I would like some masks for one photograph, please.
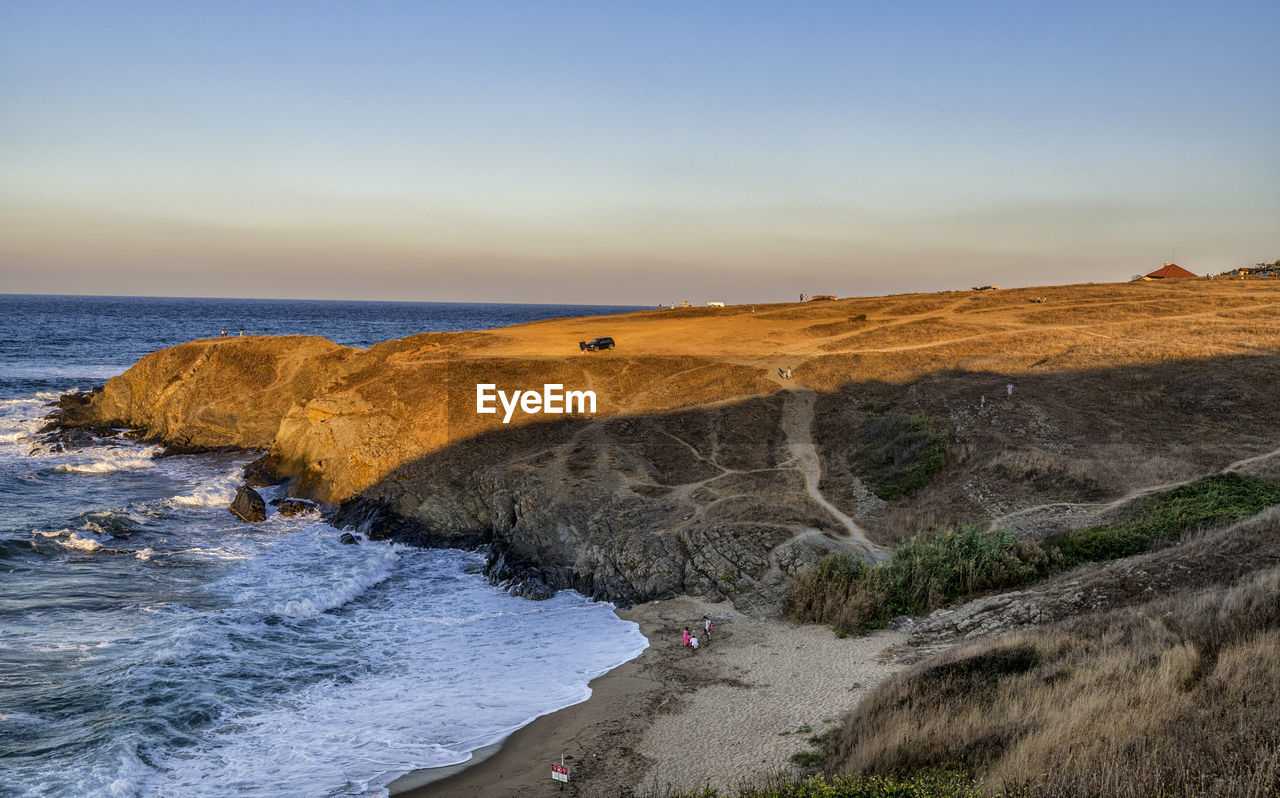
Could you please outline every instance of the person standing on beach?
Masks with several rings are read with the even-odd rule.
[[[687,647],[690,646],[691,639],[691,634],[689,628],[685,627],[683,630],[682,637],[683,646]]]
[[[709,643],[713,626],[711,619],[706,615],[703,616],[704,624],[704,640]]]
[[[699,643],[698,638],[691,636],[689,646],[696,651],[699,647]]]

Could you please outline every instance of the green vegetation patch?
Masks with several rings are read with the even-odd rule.
[[[906,777],[866,776],[813,776],[797,781],[772,780],[776,783],[744,787],[735,792],[724,792],[711,788],[663,793],[664,798],[979,798],[983,793],[972,781],[956,773],[947,772]]]
[[[920,535],[900,546],[885,563],[876,566],[847,552],[824,558],[795,576],[785,601],[785,611],[793,620],[831,624],[838,634],[864,632],[900,615],[920,615],[988,591],[1018,588],[1089,561],[1103,561],[1139,554],[1189,532],[1244,519],[1280,502],[1280,485],[1231,472],[1205,478],[1156,496],[1138,505],[1128,519],[1116,524],[1078,530],[1038,542],[1020,538],[1007,530],[967,526]]]
[[[985,531],[974,525],[918,536],[899,547],[887,562],[876,566],[848,552],[824,558],[795,576],[784,605],[788,616],[798,621],[829,623],[839,632],[852,633],[879,627],[894,616],[923,614],[972,594],[1026,584],[1048,568],[1044,551],[1034,542],[1021,539],[1006,530]]]
[[[806,750],[792,754],[790,758],[791,762],[801,767],[820,767],[824,760],[824,756],[820,751],[812,750]]]
[[[1103,561],[1137,554],[1191,531],[1219,526],[1252,516],[1266,508],[1280,503],[1280,485],[1235,473],[1222,473],[1184,485],[1139,504],[1130,518],[1117,524],[1091,527],[1046,539],[1045,546],[1059,549],[1068,565],[1091,561]]]
[[[876,495],[886,501],[905,496],[923,486],[942,468],[947,452],[946,436],[937,431],[929,418],[919,415],[889,411],[870,416],[861,425],[859,431],[860,445],[849,458],[850,466]]]

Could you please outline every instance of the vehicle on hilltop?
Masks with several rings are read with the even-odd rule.
[[[580,350],[584,352],[593,352],[603,350],[612,350],[615,346],[614,340],[610,337],[598,337],[589,341],[579,341]]]

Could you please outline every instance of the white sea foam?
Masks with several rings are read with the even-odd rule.
[[[589,697],[589,680],[639,653],[646,644],[635,625],[618,619],[607,605],[594,604],[569,591],[539,605],[509,596],[463,570],[478,559],[472,554],[399,549],[373,543],[325,550],[326,562],[310,562],[310,595],[335,573],[334,559],[357,559],[352,574],[373,574],[375,562],[391,566],[393,572],[351,599],[334,593],[316,605],[338,604],[342,610],[301,617],[290,626],[326,642],[315,664],[321,672],[338,674],[298,685],[298,690],[232,709],[194,748],[174,750],[163,758],[165,796],[200,795],[201,785],[222,784],[244,795],[386,795],[385,786],[406,771],[467,761],[472,750],[497,741],[534,718]],[[272,583],[247,594],[235,584],[221,585],[244,601],[238,606],[266,608],[259,597],[272,590],[295,594],[307,589],[300,571],[281,570],[256,561],[245,565]],[[264,615],[239,615],[231,634],[240,638],[281,630]],[[170,655],[172,662],[183,662],[194,652],[215,653],[221,644],[202,635],[185,639]],[[292,535],[296,556],[317,546],[311,531]]]
[[[375,556],[367,558],[347,575],[336,577],[321,584],[311,586],[309,595],[272,605],[269,612],[294,617],[308,617],[343,606],[374,586],[388,579],[400,558],[393,547],[387,546],[369,547],[376,552]]]
[[[64,473],[81,474],[106,474],[115,472],[147,469],[155,467],[155,461],[148,450],[143,450],[133,447],[96,447],[75,453],[71,462],[67,462],[54,466],[53,470]]]
[[[210,484],[206,485],[186,494],[175,496],[171,500],[173,504],[191,507],[210,507],[229,506],[234,498],[242,479],[238,467],[235,472],[219,478]]]
[[[0,400],[0,454],[9,458],[25,456],[29,447],[27,440],[32,437],[44,422],[40,417],[40,402],[24,400]]]
[[[58,542],[62,545],[66,547],[83,551],[96,551],[101,549],[102,545],[99,541],[91,537],[83,537],[75,533],[71,533],[70,535],[64,538],[59,538]]]
[[[84,663],[81,650],[62,652],[68,670],[47,688],[83,690],[88,695],[112,695],[110,733],[54,771],[36,762],[10,773],[18,795],[154,795],[159,787],[167,798],[207,795],[212,784],[238,795],[386,795],[385,785],[409,770],[466,761],[473,749],[499,740],[534,717],[587,698],[589,679],[633,656],[646,645],[635,626],[571,592],[537,604],[505,594],[474,573],[480,555],[453,551],[430,551],[370,542],[348,547],[338,543],[339,531],[314,518],[271,517],[249,527],[207,504],[177,502],[170,493],[133,504],[125,500],[103,513],[122,514],[138,524],[127,543],[92,533],[96,526],[110,531],[112,523],[90,512],[61,529],[32,530],[66,548],[98,552],[136,545],[130,557],[92,557],[96,567],[142,576],[135,584],[163,584],[163,592],[117,610],[95,612],[93,625],[40,625],[35,632],[48,644],[110,643]],[[194,457],[158,460],[154,478],[204,486],[182,496],[231,484],[227,460]],[[130,672],[130,688],[114,692],[110,673]],[[0,630],[0,640],[23,639],[24,630]],[[73,474],[103,490],[115,484]]]
[[[0,399],[0,411],[11,408],[31,406],[44,406],[49,402],[58,398],[60,394],[56,392],[38,392],[30,396],[5,399]]]

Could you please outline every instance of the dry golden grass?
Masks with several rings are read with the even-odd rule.
[[[956,438],[954,450],[990,457],[995,437],[954,422],[955,409],[935,401],[930,391],[969,403],[1013,380],[1067,440],[1058,448],[1037,440],[1035,448],[1059,457],[1076,457],[1069,445],[1097,432],[1103,443],[1143,448],[1147,442],[1112,430],[1108,418],[1120,413],[1168,412],[1181,387],[1170,377],[1179,370],[1193,383],[1202,372],[1240,383],[1222,372],[1235,356],[1274,357],[1280,345],[1275,309],[1280,306],[1280,282],[1189,281],[1162,283],[1064,286],[985,292],[954,292],[731,308],[649,311],[606,317],[551,320],[488,331],[415,335],[359,351],[329,346],[327,353],[297,339],[252,338],[195,342],[155,355],[109,387],[97,421],[125,422],[160,437],[187,435],[198,445],[264,446],[273,441],[282,473],[302,477],[306,492],[331,501],[351,496],[407,462],[482,434],[542,421],[544,417],[518,414],[509,425],[474,412],[476,382],[494,382],[504,389],[535,388],[551,381],[598,394],[597,418],[649,415],[709,406],[728,409],[778,391],[804,387],[833,395],[835,403],[860,402],[864,394],[895,395],[907,411],[933,417]],[[991,514],[992,508],[953,494],[938,499],[955,505],[950,521]],[[612,334],[617,350],[581,355],[577,341]],[[1188,409],[1214,413],[1210,390],[1178,399]],[[903,504],[889,510],[904,518],[934,516],[931,507]],[[1036,425],[1005,413],[1004,429]],[[824,452],[824,465],[835,474],[840,453]],[[1154,460],[1176,459],[1168,442],[1172,431]],[[1092,402],[1093,413],[1075,413],[1070,402]],[[1157,364],[1153,382],[1132,379]],[[778,368],[793,367],[793,381],[778,380]],[[759,435],[769,427],[746,425],[742,435]],[[1192,467],[1212,459],[1192,454]],[[833,483],[833,496],[851,492]],[[1042,483],[1062,469],[1047,468]],[[1030,412],[1021,402],[1011,414]],[[211,359],[191,372],[197,358]],[[1167,396],[1151,396],[1153,384]],[[1044,305],[1027,301],[1045,295]]]
[[[1211,588],[968,645],[923,664],[878,688],[829,740],[828,771],[890,773],[940,767],[965,769],[982,780],[989,792],[1055,796],[1275,796],[1280,789],[1280,584],[1280,568],[1270,567],[1223,587]],[[1270,534],[1280,533],[1280,519],[1272,518]]]

